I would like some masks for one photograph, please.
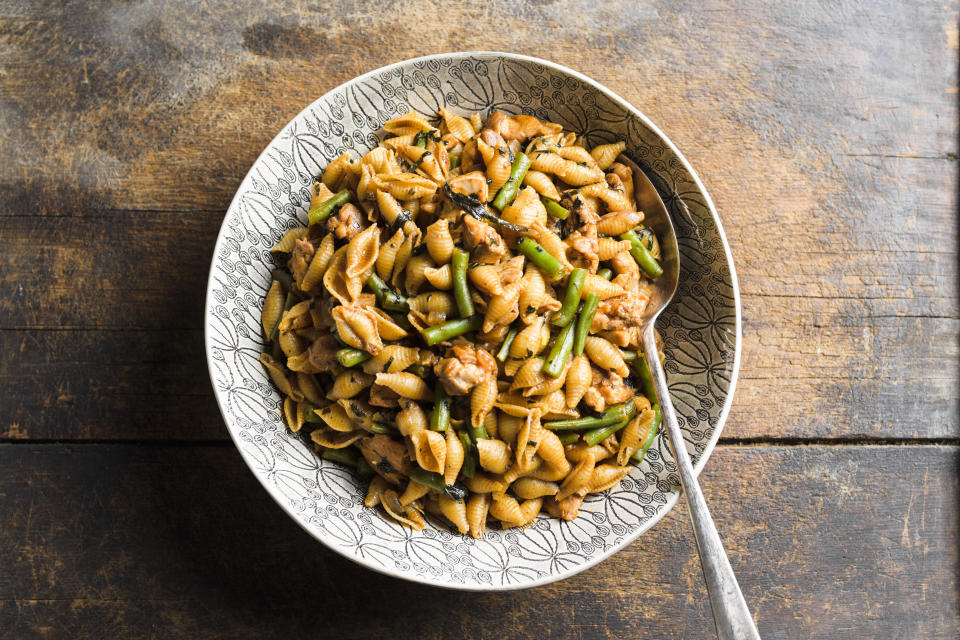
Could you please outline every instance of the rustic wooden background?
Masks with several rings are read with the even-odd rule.
[[[202,350],[202,308],[208,265],[222,215],[249,165],[284,123],[326,89],[383,64],[431,52],[488,49],[534,54],[573,67],[614,89],[656,121],[695,165],[721,212],[739,272],[744,314],[743,360],[734,409],[701,479],[762,634],[769,638],[956,638],[960,633],[958,345],[958,2],[770,3],[761,0],[610,2],[362,2],[77,2],[0,0],[0,598],[0,638],[45,638],[560,637],[710,638],[712,622],[684,509],[679,509],[622,553],[568,581],[514,594],[463,594],[410,585],[359,569],[310,539],[261,490],[230,443],[210,391]]]

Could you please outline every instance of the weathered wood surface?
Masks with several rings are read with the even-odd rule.
[[[604,563],[562,583],[520,592],[483,594],[458,593],[406,583],[364,570],[319,545],[269,500],[231,447],[62,446],[0,445],[0,567],[0,636],[14,638],[294,638],[317,637],[372,638],[713,638],[712,621],[685,512],[680,507],[637,542]],[[953,640],[960,629],[956,505],[960,495],[956,473],[960,452],[956,447],[721,447],[703,478],[734,566],[764,638],[848,640],[870,638]]]
[[[0,227],[6,250],[0,260],[0,330],[15,332],[4,341],[25,344],[38,328],[88,331],[71,356],[73,375],[64,392],[47,384],[24,390],[15,406],[0,411],[4,436],[135,438],[147,433],[183,437],[185,411],[169,411],[147,428],[101,419],[110,410],[133,416],[110,371],[138,359],[141,342],[157,345],[199,328],[207,264],[221,214],[255,156],[289,118],[325,90],[379,65],[431,51],[502,49],[543,56],[583,71],[622,94],[662,126],[697,168],[723,216],[740,275],[745,319],[742,374],[726,435],[739,438],[786,437],[954,438],[960,435],[957,276],[957,3],[915,5],[896,2],[821,5],[745,2],[574,5],[570,2],[516,3],[394,2],[379,6],[322,2],[306,6],[275,3],[32,3],[0,2],[0,146]],[[152,377],[171,379],[203,360],[192,351],[185,362],[146,363],[129,368],[126,387],[157,388]],[[225,436],[207,403],[170,385],[167,404],[204,405],[191,435],[205,439]],[[507,25],[497,29],[443,28],[437,15],[456,25]],[[7,364],[2,377],[43,375],[42,367],[13,372]],[[68,400],[82,390],[90,395],[83,405]]]

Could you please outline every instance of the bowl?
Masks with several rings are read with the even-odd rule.
[[[584,135],[588,146],[625,139],[628,154],[654,182],[675,222],[681,258],[680,286],[672,305],[659,320],[672,396],[696,471],[703,467],[719,436],[732,399],[739,364],[741,320],[737,282],[730,252],[712,201],[691,166],[664,134],[637,109],[593,80],[557,64],[526,56],[489,51],[426,56],[393,64],[362,75],[324,94],[289,122],[260,155],[241,184],[225,216],[212,259],[205,309],[205,346],[211,380],[227,429],[252,473],[289,516],[327,547],[370,569],[412,581],[465,590],[497,590],[532,587],[574,575],[617,552],[659,521],[678,502],[679,481],[666,438],[661,433],[641,464],[611,490],[588,497],[575,521],[567,522],[543,516],[524,530],[490,531],[479,541],[432,522],[422,531],[410,531],[361,503],[365,489],[346,467],[319,458],[300,437],[288,432],[280,416],[281,398],[257,360],[263,346],[259,325],[260,309],[274,265],[269,249],[288,228],[305,224],[312,182],[328,162],[345,152],[360,155],[383,139],[383,122],[412,109],[432,116],[441,106],[465,115],[495,109],[538,116]]]

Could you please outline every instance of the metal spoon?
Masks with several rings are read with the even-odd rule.
[[[663,273],[654,281],[654,290],[644,314],[642,332],[644,352],[653,378],[667,431],[692,521],[703,572],[709,595],[718,637],[722,640],[761,640],[737,581],[699,485],[679,427],[655,341],[655,322],[662,310],[669,305],[677,289],[679,274],[679,256],[675,231],[670,217],[655,187],[635,163],[622,156],[618,159],[632,170],[635,196],[638,205],[645,215],[644,223],[655,232],[660,242]]]

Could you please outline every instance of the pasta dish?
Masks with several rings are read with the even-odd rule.
[[[369,481],[364,504],[415,530],[425,527],[427,514],[446,520],[462,534],[482,537],[488,522],[504,528],[527,526],[542,512],[568,520],[575,518],[586,495],[611,489],[642,459],[656,436],[661,418],[649,371],[639,348],[641,319],[660,269],[660,246],[634,201],[632,170],[617,160],[626,147],[623,141],[587,148],[582,137],[529,115],[461,116],[442,108],[433,120],[413,112],[385,122],[386,139],[357,160],[345,154],[330,162],[312,189],[307,226],[288,230],[272,250],[277,264],[261,310],[266,349],[259,359],[283,397],[281,409],[287,428],[307,435],[321,457],[349,466]]]

